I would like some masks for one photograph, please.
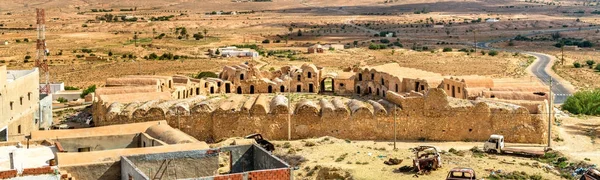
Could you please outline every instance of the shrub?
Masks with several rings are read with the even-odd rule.
[[[79,88],[70,86],[65,86],[64,89],[67,90],[79,90]]]
[[[288,142],[285,142],[282,147],[285,148],[290,148],[291,146],[292,145]]]
[[[344,160],[348,154],[349,153],[344,153],[346,154],[343,154],[334,161],[336,162],[340,162]]]
[[[492,51],[489,51],[488,55],[493,56],[499,55],[498,54],[498,52],[494,50],[490,50]]]
[[[87,24],[83,24],[82,27],[88,27],[88,25]]]
[[[113,56],[113,54],[110,50],[108,53],[108,56]]]
[[[27,55],[25,56],[25,60],[27,60],[31,59],[31,56]]]
[[[444,49],[443,47],[443,52],[452,52],[453,51],[452,48],[446,47]]]
[[[218,78],[218,75],[217,74],[213,72],[205,71],[206,72],[201,72],[195,77],[199,79],[202,78],[207,77]]]
[[[57,101],[60,103],[64,103],[68,102],[68,100],[62,97],[58,97],[60,98],[57,98]]]
[[[382,43],[386,43],[386,44],[391,42],[387,39],[380,39],[381,44]]]
[[[307,141],[305,144],[306,147],[311,147],[317,145],[315,143],[311,141]]]
[[[481,55],[486,55],[486,52],[482,50],[481,53]]]
[[[569,96],[565,102],[562,106],[562,108],[574,114],[596,115],[600,115],[600,88],[595,90],[582,91],[576,92],[573,96]]]
[[[595,63],[595,61],[591,60],[587,60],[586,63],[589,67],[590,68],[592,68]]]
[[[261,42],[264,44],[269,44],[270,42],[270,40],[266,39]]]
[[[580,68],[582,65],[578,62],[574,62],[573,64],[575,68]]]
[[[91,93],[95,92],[96,88],[96,85],[92,85],[87,88],[88,89],[83,90],[82,94],[80,96],[81,98],[85,98],[85,96],[89,94],[90,93]]]
[[[595,70],[600,71],[600,64],[598,64],[597,66],[596,64]]]

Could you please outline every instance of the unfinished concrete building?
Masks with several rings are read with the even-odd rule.
[[[33,131],[41,129],[47,129],[52,121],[52,96],[40,95],[39,90],[39,72],[37,68],[30,70],[7,70],[5,66],[0,66],[0,141],[5,141],[22,140]]]

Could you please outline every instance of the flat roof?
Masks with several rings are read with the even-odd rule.
[[[31,70],[7,70],[7,83],[10,83],[22,77],[35,72],[37,71],[37,68],[35,68]]]
[[[441,74],[437,73],[430,72],[413,68],[402,67],[397,63],[387,63],[389,64],[378,65],[380,66],[366,67],[369,69],[373,69],[379,72],[383,72],[395,76],[399,78],[408,78],[421,79],[434,78],[438,78],[442,79],[443,77]]]
[[[39,146],[31,147],[28,149],[25,147],[18,148],[17,146],[2,146],[0,149],[0,171],[11,170],[11,165],[14,169],[32,168],[36,168],[40,167],[49,166],[48,162],[50,159],[54,159],[55,157],[56,148],[53,146]],[[13,164],[11,164],[10,152],[13,154]]]

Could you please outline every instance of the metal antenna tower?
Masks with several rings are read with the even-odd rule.
[[[44,83],[45,85],[40,88],[40,94],[50,94],[49,77],[49,70],[46,56],[47,52],[45,37],[45,9],[36,9],[37,30],[37,34],[36,51],[37,54],[36,65],[39,69],[39,73],[45,76]]]

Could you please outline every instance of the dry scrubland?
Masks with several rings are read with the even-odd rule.
[[[279,49],[293,49],[305,52],[308,45],[318,42],[352,44],[356,41],[360,48],[315,55],[302,54],[297,56],[305,60],[294,61],[284,58],[264,58],[269,67],[291,64],[300,64],[309,61],[333,71],[356,65],[375,65],[387,62],[397,62],[404,66],[422,69],[447,75],[461,75],[476,74],[497,77],[522,77],[527,58],[506,53],[493,57],[461,53],[424,52],[420,53],[404,50],[416,46],[426,46],[439,52],[443,47],[452,47],[456,50],[467,46],[461,45],[473,41],[473,32],[477,32],[477,40],[481,40],[525,34],[534,30],[543,30],[570,27],[587,27],[594,24],[597,19],[583,16],[579,22],[575,21],[578,10],[592,11],[594,7],[583,7],[579,1],[559,1],[557,5],[516,1],[480,1],[476,0],[458,1],[445,0],[393,1],[388,2],[365,0],[354,1],[280,0],[272,2],[232,2],[228,0],[206,1],[187,1],[167,2],[159,0],[131,1],[99,0],[91,2],[79,0],[45,1],[36,0],[27,2],[15,1],[4,2],[0,15],[0,24],[4,24],[0,40],[8,40],[9,46],[0,45],[0,59],[12,69],[33,67],[36,32],[25,28],[35,27],[34,8],[42,7],[47,9],[47,43],[50,51],[51,81],[64,81],[69,85],[82,87],[92,84],[101,84],[102,79],[130,74],[192,74],[200,71],[217,70],[223,65],[240,63],[249,60],[236,58],[224,60],[209,59],[205,52],[209,49],[220,46],[246,43],[262,45],[266,50]],[[398,38],[405,49],[373,51],[364,49],[375,39],[375,43],[382,38],[373,36],[379,32],[395,32],[398,37],[388,38],[393,43]],[[152,53],[160,55],[167,53],[188,57],[183,63],[176,61],[147,61],[142,58]],[[95,19],[106,14],[121,15],[132,15],[139,18],[137,22],[103,22]],[[253,13],[234,15],[204,15],[209,12],[222,10]],[[93,55],[107,57],[110,51],[113,55],[109,61],[86,61],[84,57]],[[185,27],[189,37],[180,40],[175,30],[179,27]],[[479,18],[500,18],[498,23],[473,23]],[[173,16],[169,21],[159,21],[147,22],[150,17]],[[264,39],[281,40],[281,43],[261,44]],[[201,33],[208,37],[195,41],[192,34]],[[113,12],[92,12],[91,9],[113,9]],[[434,24],[445,24],[444,28],[433,28]],[[138,38],[138,46],[132,41],[136,34]],[[25,56],[32,56],[28,63],[24,63]],[[118,11],[134,7],[137,11]],[[91,49],[92,53],[83,53],[83,49]],[[164,33],[162,40],[154,38]],[[283,43],[286,35],[289,43]],[[303,35],[298,37],[299,29]]]

